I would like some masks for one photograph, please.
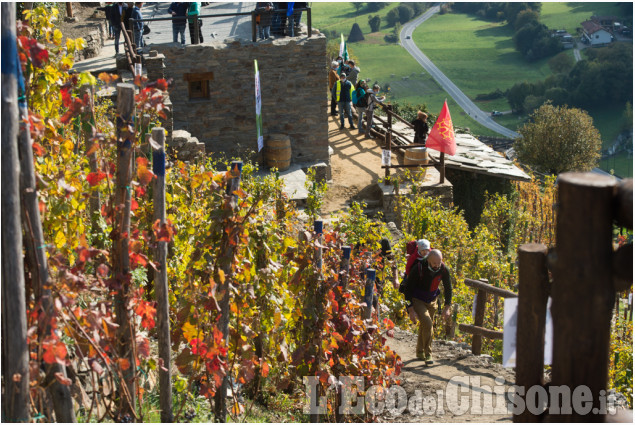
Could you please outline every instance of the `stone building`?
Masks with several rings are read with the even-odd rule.
[[[254,59],[258,61],[262,94],[262,111],[263,129],[266,145],[267,135],[281,133],[288,135],[291,141],[292,163],[310,163],[323,162],[329,167],[327,107],[327,87],[326,38],[319,33],[309,38],[289,38],[254,44],[249,41],[215,42],[183,46],[171,43],[153,45],[152,49],[157,50],[160,54],[148,62],[163,62],[162,72],[165,78],[174,79],[169,91],[175,130],[185,130],[204,143],[208,154],[223,153],[229,156],[245,156],[246,152],[257,150],[255,107]],[[149,77],[152,81],[161,71],[161,65],[147,63]]]

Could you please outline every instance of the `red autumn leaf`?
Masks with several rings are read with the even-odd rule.
[[[124,371],[130,368],[130,362],[128,359],[124,358],[119,358],[121,359],[117,359],[117,363],[118,363],[120,368]]]
[[[78,250],[79,258],[79,262],[83,263],[90,259],[91,255],[90,254],[90,250],[87,248],[79,248]]]
[[[168,84],[166,80],[164,79],[158,79],[157,82],[157,87],[159,90],[166,91],[168,88]]]
[[[160,224],[160,220],[156,220],[154,224],[153,223],[153,228],[156,240],[160,242],[170,242],[172,239],[175,232],[174,226],[172,224],[169,220],[165,223]]]
[[[84,103],[78,98],[72,98],[72,102],[67,111],[59,120],[64,124],[69,124],[70,120],[81,113],[81,109]]]
[[[45,152],[41,145],[36,142],[34,142],[32,146],[33,152],[36,156],[43,156]]]
[[[64,374],[60,372],[56,372],[54,375],[57,381],[61,383],[63,385],[69,386],[72,384],[72,380],[64,376]]]
[[[140,266],[140,267],[144,267],[148,264],[147,258],[145,255],[137,253],[131,252],[129,256],[130,260],[130,267],[131,269],[135,269]]]
[[[100,172],[93,172],[89,173],[86,177],[86,179],[89,183],[91,187],[98,185],[100,181],[106,178],[106,174],[104,172],[98,171]]]
[[[270,367],[269,366],[267,362],[263,361],[262,360],[261,369],[261,376],[263,377],[267,377],[269,372]]]
[[[148,338],[138,336],[137,339],[137,352],[141,357],[148,358],[150,355],[150,344]]]
[[[71,88],[69,85],[65,85],[60,89],[60,93],[62,97],[62,105],[67,108],[71,105],[72,98],[71,93]]]
[[[105,264],[100,264],[97,268],[97,273],[100,277],[105,278],[107,277],[110,270],[108,266]]]
[[[139,182],[140,183],[145,186],[146,185],[150,183],[155,176],[145,165],[138,165],[137,171],[137,175]]]
[[[135,198],[131,199],[131,210],[134,211],[139,207],[139,205]]]
[[[140,156],[136,158],[136,162],[138,166],[148,166],[149,162],[147,158],[142,156]]]
[[[156,309],[151,302],[140,300],[136,308],[135,309],[135,313],[142,318],[141,324],[143,328],[150,329],[154,328],[155,324],[154,318],[156,314]]]

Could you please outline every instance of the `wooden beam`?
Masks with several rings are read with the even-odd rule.
[[[485,337],[489,339],[503,339],[503,331],[496,331],[484,328],[480,326],[465,324],[459,324],[459,330],[479,337]],[[479,351],[478,355],[480,355]],[[477,353],[473,354],[477,355]]]
[[[497,295],[504,298],[514,298],[518,297],[518,294],[508,290],[501,288],[496,287],[478,280],[469,279],[465,278],[464,283],[468,286],[476,289],[483,290],[486,292]]]
[[[620,183],[617,189],[616,200],[616,214],[615,218],[618,225],[629,229],[633,229],[633,179],[626,179]]]

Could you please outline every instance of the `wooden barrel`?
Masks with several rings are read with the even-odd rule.
[[[429,161],[427,152],[427,148],[423,147],[417,147],[415,148],[407,149],[404,154],[404,165],[428,164]]]
[[[282,171],[287,169],[290,167],[291,157],[291,149],[290,140],[288,136],[284,134],[271,134],[265,143],[264,152],[265,165],[270,168],[275,167]]]

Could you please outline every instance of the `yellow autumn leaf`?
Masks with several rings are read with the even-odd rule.
[[[57,248],[61,248],[65,245],[66,245],[67,240],[63,232],[61,230],[57,232],[57,233],[54,240],[55,245]]]
[[[188,322],[184,324],[182,328],[184,337],[187,341],[191,341],[192,339],[197,338],[199,332],[198,331],[195,325],[193,325],[189,322]]]
[[[225,273],[224,271],[219,269],[218,271],[218,275],[220,283],[223,284],[225,281]]]
[[[53,41],[55,44],[55,45],[59,46],[61,43],[63,36],[62,32],[58,29],[55,29],[53,35]]]
[[[95,85],[97,81],[95,77],[89,72],[82,72],[81,74],[80,72],[78,83],[80,86],[86,84]]]

